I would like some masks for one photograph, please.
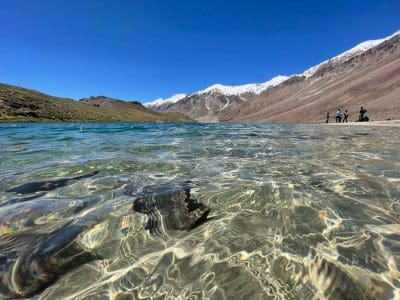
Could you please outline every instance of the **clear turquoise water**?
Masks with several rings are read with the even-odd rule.
[[[191,124],[0,124],[0,223],[2,227],[0,239],[0,294],[5,298],[27,295],[42,299],[136,299],[140,298],[235,299],[309,299],[313,298],[350,299],[381,299],[400,298],[400,130],[395,128],[349,127],[313,125]],[[146,229],[147,215],[133,211],[132,206],[134,199],[125,192],[128,185],[139,189],[146,186],[180,186],[190,184],[192,197],[211,208],[210,220],[190,231],[164,229],[155,235]],[[7,190],[32,182],[43,182],[89,174],[98,171],[94,176],[68,181],[65,185],[46,191],[18,194]],[[45,252],[51,266],[43,268],[39,254]],[[160,210],[161,228],[168,218]],[[85,251],[80,256],[70,249]],[[80,228],[75,231],[62,231],[67,228]],[[62,243],[65,238],[70,241],[67,246]]]

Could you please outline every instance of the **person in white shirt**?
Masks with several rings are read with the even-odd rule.
[[[336,112],[336,123],[341,123],[342,117],[342,113],[340,109],[339,108]]]

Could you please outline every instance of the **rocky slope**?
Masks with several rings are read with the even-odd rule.
[[[147,109],[140,102],[136,101],[129,101],[129,102],[104,96],[91,96],[93,97],[79,99],[79,102],[92,105],[98,107],[118,108],[123,109],[136,109],[146,111]]]
[[[262,88],[257,90],[255,85],[245,85],[237,87],[218,88],[218,85],[185,97],[170,104],[166,99],[162,106],[148,106],[154,109],[179,112],[183,113],[199,121],[229,121],[252,122],[324,122],[327,111],[333,116],[337,108],[348,109],[350,113],[350,120],[356,120],[360,105],[367,107],[371,119],[379,120],[396,117],[400,119],[400,31],[391,36],[383,39],[364,42],[341,54],[307,70],[302,74],[286,77],[280,76],[278,80],[272,80],[273,84],[264,84]],[[231,92],[236,89],[238,93]],[[242,88],[248,86],[247,90]]]
[[[235,115],[229,115],[221,116],[221,120],[268,122],[324,122],[327,111],[333,116],[337,108],[348,109],[350,116],[350,120],[356,120],[360,106],[367,107],[370,120],[382,120],[390,118],[400,118],[400,34],[361,53],[344,60],[331,60],[321,65],[311,77],[303,76],[295,77],[275,88],[267,91],[250,99],[246,105],[237,109]]]
[[[48,122],[54,121],[77,122],[110,122],[129,121],[133,122],[137,121],[150,122],[159,121],[176,122],[193,121],[189,118],[179,113],[161,113],[152,111],[144,107],[139,102],[134,102],[130,103],[105,97],[97,97],[86,99],[80,102],[69,99],[50,96],[36,91],[5,84],[0,84],[0,121],[13,122],[13,121]]]

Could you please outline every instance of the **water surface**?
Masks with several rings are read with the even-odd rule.
[[[314,298],[347,299],[381,299],[400,298],[400,130],[395,128],[351,127],[333,127],[318,125],[185,124],[0,124],[0,293],[3,298],[26,296],[41,299],[139,299],[143,298],[226,299],[309,299]],[[171,229],[168,207],[156,210],[158,232],[148,229],[150,215],[136,212],[133,208],[135,192],[149,186],[163,189],[188,187],[193,198],[211,209],[208,221],[190,230]],[[44,253],[47,258],[38,258]]]

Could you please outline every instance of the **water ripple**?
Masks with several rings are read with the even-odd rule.
[[[0,124],[0,298],[29,297],[40,299],[140,299],[157,298],[162,299],[400,299],[400,133],[399,129],[356,127],[336,128],[318,125],[204,124],[122,124]],[[210,208],[209,220],[190,230],[178,230],[177,224],[188,221],[187,202],[179,202],[184,193],[171,192],[171,187],[190,187],[190,197]],[[149,185],[165,192],[164,207],[158,202],[155,209],[142,213],[135,211],[133,205],[143,194]]]

